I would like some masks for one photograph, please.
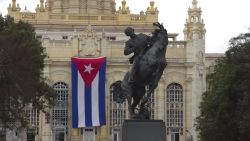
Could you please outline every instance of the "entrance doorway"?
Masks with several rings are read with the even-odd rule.
[[[84,141],[95,141],[95,128],[85,128],[84,131]]]

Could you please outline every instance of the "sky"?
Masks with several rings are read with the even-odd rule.
[[[230,38],[237,36],[241,33],[249,32],[250,24],[250,20],[249,15],[250,11],[249,7],[250,3],[250,0],[198,0],[198,7],[201,7],[202,13],[202,17],[204,20],[206,31],[206,53],[224,53],[227,49]],[[185,21],[188,15],[187,14],[188,7],[192,7],[192,0],[155,0],[155,5],[159,11],[159,22],[163,23],[167,29],[169,33],[179,33],[178,40],[183,40],[183,32]],[[126,0],[132,14],[139,14],[140,11],[146,11],[147,7],[149,7],[150,0]],[[31,11],[35,11],[36,5],[40,3],[40,0],[16,0],[19,4],[22,10],[23,10],[25,6]],[[7,15],[7,8],[9,4],[13,0],[0,0],[0,11],[3,15]],[[115,0],[117,8],[121,5],[121,0]]]

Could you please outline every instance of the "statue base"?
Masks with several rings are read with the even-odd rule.
[[[166,141],[166,130],[165,123],[161,120],[125,120],[122,127],[122,141]]]

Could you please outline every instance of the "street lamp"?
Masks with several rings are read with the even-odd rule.
[[[193,137],[190,131],[189,130],[185,130],[189,136],[186,138],[186,141],[193,141]]]

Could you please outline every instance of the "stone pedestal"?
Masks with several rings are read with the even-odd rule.
[[[123,124],[122,131],[122,141],[166,141],[166,130],[165,123],[161,120],[125,120]]]

